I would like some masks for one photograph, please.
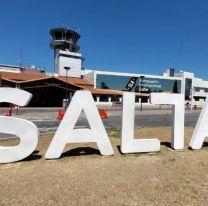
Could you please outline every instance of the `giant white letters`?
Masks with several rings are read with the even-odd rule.
[[[30,155],[35,149],[37,145],[38,141],[38,129],[32,122],[18,118],[0,116],[0,133],[5,133],[15,135],[19,137],[20,138],[20,142],[19,144],[15,146],[7,147],[0,146],[0,163],[8,163],[18,161],[23,159]],[[0,102],[7,102],[15,104],[21,106],[26,106],[32,97],[32,94],[29,93],[19,89],[9,88],[0,88]]]
[[[181,150],[184,148],[184,95],[182,94],[174,94],[156,93],[151,93],[150,96],[150,102],[153,104],[168,104],[173,105],[172,116],[172,139],[171,144],[172,148],[176,149]]]
[[[195,149],[200,149],[202,146],[203,142],[206,136],[207,138],[208,136],[208,97],[207,97],[203,108],[201,112],[198,120],[194,131],[191,139],[189,145],[190,148]]]
[[[67,143],[75,143],[92,142],[96,142],[100,151],[102,155],[113,155],[114,152],[103,124],[101,120],[94,101],[90,92],[86,91],[77,91],[74,95],[71,102],[57,131],[44,157],[47,159],[59,158],[64,148]],[[76,123],[82,110],[83,110],[89,123],[91,129],[73,129]]]
[[[59,158],[64,148],[67,143],[73,143],[96,142],[102,155],[113,155],[114,152],[103,124],[98,113],[95,103],[90,92],[84,91],[77,91],[74,96],[56,133],[45,155],[46,160],[47,159]],[[8,147],[4,146],[0,146],[0,163],[8,163],[18,161],[23,159],[30,155],[36,148],[38,141],[38,129],[32,122],[18,118],[0,116],[0,133],[4,133],[14,135],[20,137],[20,142],[18,145]],[[151,152],[160,150],[160,142],[157,138],[151,139],[134,139],[134,124],[135,102],[135,93],[124,93],[123,98],[122,128],[121,137],[121,149],[122,153]],[[150,96],[150,100],[152,104],[168,104],[173,105],[172,144],[173,149],[184,149],[184,94],[178,94],[152,93]],[[200,149],[206,136],[208,136],[208,129],[207,125],[208,113],[208,97],[201,113],[189,145],[193,149]],[[33,95],[20,89],[8,88],[0,88],[0,102],[7,102],[23,106],[27,105]],[[90,129],[74,129],[75,125],[82,110],[83,110],[89,122]]]
[[[134,139],[134,124],[135,104],[135,94],[133,93],[124,93],[123,96],[123,103],[122,122],[121,142],[121,152],[124,153],[149,152],[158,151],[160,150],[160,141],[157,139]]]

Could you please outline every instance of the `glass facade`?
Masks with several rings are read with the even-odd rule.
[[[192,90],[191,92],[192,88],[192,79],[186,78],[185,81],[185,100],[190,100],[191,98],[191,94]]]
[[[181,80],[166,79],[154,78],[147,77],[143,76],[137,77],[121,76],[111,75],[101,74],[97,74],[96,81],[96,88],[103,89],[108,89],[125,91],[140,92],[146,93],[157,92],[181,93]]]
[[[200,92],[200,91],[204,92],[208,92],[208,88],[202,87],[194,87],[195,92]]]

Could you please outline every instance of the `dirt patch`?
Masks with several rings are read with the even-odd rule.
[[[185,133],[185,152],[172,151],[169,149],[170,135],[170,128],[146,128],[144,129],[139,129],[135,132],[135,136],[151,138],[156,137],[160,139],[162,143],[160,152],[147,154],[130,154],[122,155],[119,151],[120,139],[115,137],[111,138],[111,142],[114,148],[115,155],[110,157],[101,156],[96,144],[79,144],[67,145],[61,158],[57,160],[45,160],[44,155],[51,141],[52,136],[44,136],[40,137],[39,144],[36,151],[29,157],[23,161],[11,164],[4,164],[0,165],[0,205],[100,205],[207,205],[208,177],[208,148],[205,142],[203,149],[195,151],[188,149],[188,143],[192,134],[193,128],[186,128]],[[16,144],[13,139],[9,141],[4,141],[0,144],[5,145]]]

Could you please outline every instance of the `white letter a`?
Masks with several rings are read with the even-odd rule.
[[[57,131],[44,157],[47,159],[59,158],[63,152],[64,148],[67,143],[75,143],[92,142],[96,142],[100,151],[102,155],[113,155],[114,152],[103,124],[101,118],[100,120],[99,114],[93,99],[91,93],[87,91],[77,91],[74,95],[71,102]],[[76,123],[82,110],[83,110],[89,123],[91,129],[74,129]]]
[[[195,128],[189,144],[189,147],[193,149],[201,149],[202,146],[205,138],[206,137],[208,136],[208,123],[207,125],[208,119],[208,97],[206,97],[206,100],[202,110],[199,117]]]

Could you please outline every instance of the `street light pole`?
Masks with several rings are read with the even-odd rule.
[[[140,76],[140,82],[141,86],[140,86],[141,100],[140,111],[142,111],[143,110],[142,105],[143,98],[142,94],[143,82],[144,76]]]
[[[195,91],[193,87],[191,90],[191,105],[190,110],[193,110],[193,106],[194,98],[194,93]]]
[[[68,82],[67,84],[68,72],[71,68],[72,67],[64,67],[64,68],[66,71],[66,76],[65,89],[65,112],[67,110],[68,104],[68,95],[67,88],[68,90],[67,86]]]

